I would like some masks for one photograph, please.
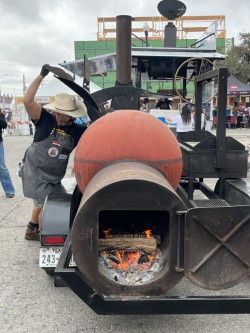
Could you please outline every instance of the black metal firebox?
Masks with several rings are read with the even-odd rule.
[[[138,162],[118,162],[106,167],[97,173],[88,185],[84,193],[72,230],[72,251],[79,270],[86,280],[98,290],[107,296],[116,295],[138,295],[161,295],[178,283],[182,277],[182,273],[176,271],[177,254],[176,247],[178,235],[178,218],[176,212],[186,210],[185,206],[168,182],[163,174],[151,166]],[[145,283],[130,283],[124,284],[116,274],[112,277],[108,277],[99,261],[99,242],[103,241],[106,230],[112,230],[113,235],[119,235],[118,241],[138,240],[138,242],[145,240],[143,235],[146,230],[151,230],[152,234],[151,239],[157,243],[162,256],[160,269]]]

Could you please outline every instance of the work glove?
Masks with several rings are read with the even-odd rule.
[[[44,77],[48,75],[49,74],[49,70],[46,68],[50,66],[46,64],[42,66],[41,70],[40,75]]]

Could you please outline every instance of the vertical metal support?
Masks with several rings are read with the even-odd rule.
[[[197,82],[196,80],[195,82],[195,118],[195,130],[200,130],[201,128],[201,120],[202,102],[202,81]]]
[[[176,67],[176,63],[175,58],[173,58],[172,63],[173,73],[172,71],[172,76],[173,78],[175,74],[177,69]],[[174,94],[175,89],[174,80],[172,80],[172,91]]]
[[[225,178],[219,178],[218,182],[219,188],[218,187],[219,191],[219,196],[221,199],[225,199]]]
[[[194,185],[194,181],[193,177],[188,177],[188,198],[189,200],[193,200]]]
[[[202,82],[203,82],[214,77],[218,77],[218,109],[217,116],[216,137],[216,154],[215,169],[221,169],[225,168],[226,164],[226,112],[227,94],[227,90],[228,68],[219,68],[219,69],[205,73],[195,78],[196,100],[197,109],[202,110]],[[198,122],[196,125],[198,126]]]
[[[216,138],[216,162],[215,166],[218,170],[219,169],[225,168],[226,164],[226,150],[225,146],[226,138],[226,113],[227,91],[227,86],[228,72],[227,68],[219,68],[218,73],[218,108],[217,115]]]
[[[137,88],[141,88],[141,72],[142,62],[140,58],[138,60],[137,67],[136,78],[137,86],[136,84]]]
[[[183,78],[183,96],[186,97],[187,93],[187,82],[185,78]]]
[[[184,269],[184,249],[185,231],[185,220],[186,212],[177,212],[178,224],[178,230],[177,249],[177,260],[176,271],[178,272],[182,272]]]

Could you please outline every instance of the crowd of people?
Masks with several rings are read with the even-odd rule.
[[[148,98],[144,98],[144,99],[140,101],[140,111],[148,112],[149,113],[151,109],[163,109],[168,110],[172,108],[172,106],[173,100],[170,98],[160,98],[160,99],[156,101],[155,99]]]
[[[250,126],[250,106],[245,106],[241,103],[234,102],[233,106],[229,105],[227,106],[226,111],[226,127],[231,128],[239,128],[243,126],[249,128]],[[218,110],[216,104],[212,112],[213,118],[213,128],[216,128],[217,120],[217,114]]]

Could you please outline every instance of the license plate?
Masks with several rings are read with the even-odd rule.
[[[41,247],[40,250],[39,262],[39,266],[43,268],[50,267],[56,267],[59,260],[61,254],[63,250],[63,247]],[[69,264],[70,267],[76,266],[76,264],[72,254]]]

